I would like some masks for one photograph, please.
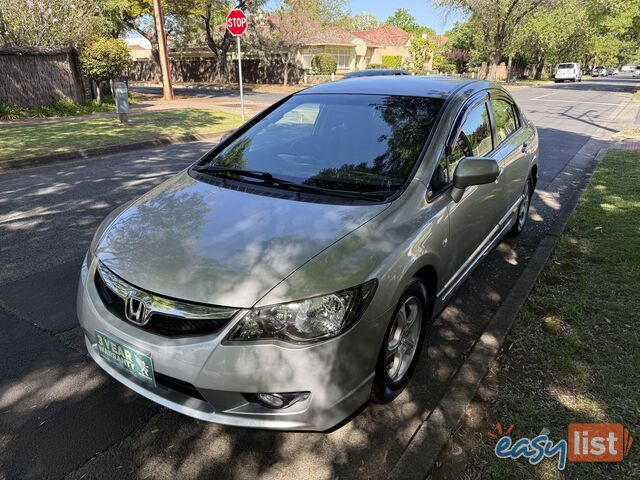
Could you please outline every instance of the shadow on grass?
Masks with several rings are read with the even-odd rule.
[[[462,426],[441,456],[442,466],[433,472],[433,479],[450,478],[451,471],[467,478],[636,478],[640,472],[640,453],[635,447],[621,464],[569,463],[563,473],[557,470],[555,460],[546,460],[536,468],[523,461],[498,460],[493,453],[495,442],[485,434],[497,423],[515,424],[511,438],[534,437],[546,428],[554,441],[566,438],[568,423],[623,423],[636,437],[640,429],[640,350],[640,298],[638,294],[640,255],[640,153],[613,151],[606,157],[579,205],[545,270],[517,320],[512,332],[473,403],[468,409]]]

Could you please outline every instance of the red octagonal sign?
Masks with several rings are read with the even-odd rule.
[[[227,28],[232,35],[236,36],[240,36],[244,33],[247,28],[247,18],[242,10],[238,9],[233,9],[235,10],[230,11],[226,18]]]

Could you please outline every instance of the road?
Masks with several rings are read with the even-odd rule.
[[[81,261],[97,225],[110,210],[148,190],[195,160],[212,145],[192,143],[5,173],[0,178],[0,372],[0,478],[194,478],[290,478],[381,477],[393,467],[416,428],[443,395],[451,377],[512,286],[553,219],[563,208],[561,199],[554,204],[545,191],[574,155],[595,136],[605,138],[616,130],[616,117],[639,83],[627,78],[616,77],[537,88],[518,88],[512,92],[527,115],[538,125],[541,142],[539,195],[528,228],[518,240],[504,241],[492,252],[429,329],[421,360],[410,386],[391,405],[370,405],[344,426],[328,434],[272,432],[237,429],[202,423],[166,410],[125,389],[97,368],[87,357],[75,314],[75,292]]]
[[[221,101],[233,101],[238,102],[240,97],[238,88],[189,87],[183,87],[177,86],[173,88],[174,95],[181,97],[198,98],[209,98]],[[288,95],[287,93],[276,93],[255,91],[250,87],[245,86],[243,93],[246,101],[261,104],[269,105],[274,103]],[[140,93],[158,95],[162,95],[162,88],[154,86],[140,86],[134,85],[130,88],[133,92]]]

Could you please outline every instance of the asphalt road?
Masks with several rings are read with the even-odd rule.
[[[189,87],[182,87],[178,86],[173,88],[174,95],[195,98],[210,98],[223,101],[239,101],[240,94],[238,88]],[[255,91],[250,87],[245,86],[243,93],[246,101],[262,104],[270,105],[283,98],[289,94],[283,93],[259,92]],[[158,95],[162,95],[162,88],[154,86],[143,86],[131,85],[132,92]]]
[[[594,136],[605,138],[616,130],[616,116],[639,83],[628,78],[614,77],[573,84],[514,89],[514,95],[525,112],[538,126],[541,140],[539,196],[527,231],[518,239],[501,242],[429,328],[421,362],[409,387],[396,401],[384,406],[370,405],[348,423],[329,434],[284,433],[236,429],[198,422],[160,407],[127,390],[98,369],[86,356],[75,313],[75,292],[81,262],[97,224],[111,209],[141,194],[192,162],[212,145],[204,143],[183,144],[0,174],[0,423],[0,479],[53,477],[86,478],[290,478],[381,477],[393,467],[420,421],[434,407],[447,388],[449,380],[517,278],[553,218],[563,207],[561,200],[554,200],[545,190],[568,162]]]

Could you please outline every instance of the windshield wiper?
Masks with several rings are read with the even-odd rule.
[[[362,192],[330,189],[293,182],[275,177],[271,174],[266,172],[224,167],[210,166],[205,166],[194,169],[201,173],[206,173],[224,178],[231,177],[235,175],[250,178],[262,180],[264,184],[270,187],[306,193],[313,193],[338,197],[377,201],[383,200],[387,197],[380,193]]]

